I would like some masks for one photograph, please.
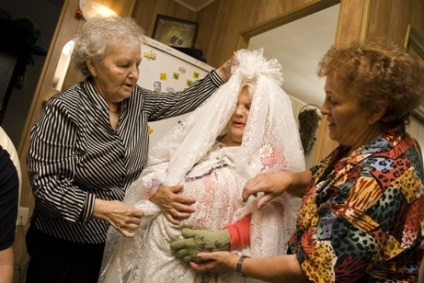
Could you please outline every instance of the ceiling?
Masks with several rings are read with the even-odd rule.
[[[282,87],[288,94],[306,103],[311,104],[321,105],[324,100],[324,92],[323,88],[325,79],[317,77],[316,72],[319,60],[334,42],[335,38],[340,4],[328,8],[253,37],[249,41],[249,49],[253,49],[264,48],[264,56],[268,59],[277,58],[282,65],[284,81]]]
[[[174,0],[178,3],[195,12],[197,12],[205,7],[215,1],[216,0]]]

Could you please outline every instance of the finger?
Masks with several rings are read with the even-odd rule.
[[[198,272],[203,272],[207,271],[206,267],[206,263],[200,262],[191,261],[189,264],[190,264],[191,268]]]
[[[131,238],[135,237],[136,233],[135,230],[130,230],[122,229],[117,230],[125,237],[127,238]]]
[[[200,252],[197,256],[197,257],[196,261],[192,261],[190,262],[190,266],[195,270],[199,272],[211,271],[212,270],[216,267],[217,263],[213,259],[209,260],[199,257]]]
[[[180,204],[184,204],[188,207],[196,202],[196,199],[192,197],[188,196],[180,195],[176,195],[174,201],[180,203]]]
[[[189,253],[187,249],[181,249],[177,250],[174,254],[175,257],[180,258],[186,257]]]
[[[135,230],[139,227],[140,223],[136,224],[137,223],[130,223],[126,225],[125,228],[127,230],[131,230],[131,231]]]
[[[183,228],[181,232],[182,236],[185,238],[190,238],[194,237],[198,234],[198,230],[193,229],[189,228]]]
[[[171,214],[173,219],[177,221],[180,221],[186,219],[190,217],[191,213],[185,212],[180,212],[174,209],[170,209],[167,213]]]
[[[253,194],[257,194],[260,190],[261,186],[259,184],[258,180],[258,176],[248,180],[245,184],[242,195],[243,199],[246,199],[246,201],[248,197]]]
[[[257,191],[251,188],[247,188],[245,187],[242,193],[242,197],[243,201],[247,201],[248,199],[251,195],[256,196],[257,196]]]
[[[193,203],[187,204],[189,205],[185,204],[182,203],[177,200],[174,200],[177,202],[173,203],[173,208],[179,212],[182,213],[189,214],[194,212],[195,210],[193,206],[191,204]]]
[[[190,217],[191,213],[175,213],[177,214],[173,215],[173,218],[179,220],[179,221],[187,219]]]
[[[131,215],[133,217],[141,219],[144,215],[144,212],[142,210],[136,209],[135,209]]]
[[[132,216],[130,217],[127,219],[126,219],[125,223],[128,225],[133,224],[139,226],[141,222],[141,219],[143,219],[138,217]]]
[[[179,220],[174,218],[172,215],[173,214],[168,213],[164,213],[166,219],[171,223],[175,225],[180,225],[180,221]]]
[[[190,256],[192,255],[188,255],[183,257],[182,256],[182,260],[188,263],[196,259],[194,258],[196,257]]]
[[[258,206],[257,204],[258,209],[260,209],[264,206],[271,200],[274,198],[270,195],[264,195],[258,202]]]
[[[197,256],[198,259],[204,262],[211,261],[209,260],[214,260],[213,255],[213,253],[209,253],[201,252],[203,253],[198,253]]]
[[[174,250],[194,248],[195,247],[194,242],[192,239],[181,239],[183,240],[178,240],[171,243],[171,249]]]
[[[170,186],[168,187],[171,192],[175,194],[176,194],[180,193],[183,189],[183,185],[176,185],[174,186]]]

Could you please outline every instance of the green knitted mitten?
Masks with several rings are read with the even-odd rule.
[[[227,230],[216,231],[202,230],[198,230],[187,228],[182,228],[182,235],[185,239],[176,240],[171,243],[171,249],[176,257],[180,258],[186,262],[196,261],[198,252],[202,252],[225,251],[230,251],[230,236]]]

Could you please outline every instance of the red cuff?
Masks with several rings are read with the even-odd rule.
[[[223,228],[225,229],[229,232],[230,236],[230,250],[237,250],[245,247],[250,246],[250,234],[251,218],[251,214],[249,214],[244,217],[236,222],[232,224],[227,225]]]

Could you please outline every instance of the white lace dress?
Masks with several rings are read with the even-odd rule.
[[[234,222],[252,213],[250,235],[251,245],[240,252],[253,257],[262,257],[287,253],[287,242],[293,228],[301,200],[284,193],[258,211],[256,207],[257,199],[252,196],[244,204],[241,197],[245,182],[259,173],[267,173],[282,170],[304,170],[304,158],[297,126],[292,111],[290,99],[279,85],[283,82],[280,63],[274,59],[268,61],[263,56],[263,51],[240,50],[235,55],[239,64],[233,67],[232,75],[229,81],[218,89],[209,99],[154,145],[150,151],[148,165],[143,171],[139,179],[132,184],[126,194],[124,201],[143,210],[145,215],[135,237],[127,240],[111,227],[108,233],[99,282],[117,283],[122,282],[154,283],[187,282],[255,282],[255,280],[242,277],[232,272],[217,274],[207,273],[203,274],[197,273],[186,263],[174,257],[170,249],[170,244],[173,240],[181,238],[181,227],[187,227],[212,230],[220,230],[226,225]],[[195,212],[180,225],[176,226],[167,221],[156,206],[147,200],[160,184],[175,185],[179,183],[185,185],[182,194],[196,198]],[[239,147],[224,147],[215,140],[223,134],[227,123],[234,112],[243,82],[250,82],[256,85],[242,142]]]
[[[194,205],[195,211],[181,226],[172,225],[151,203],[144,201],[139,202],[136,206],[146,211],[151,211],[151,215],[146,217],[137,237],[133,239],[126,239],[112,231],[115,237],[111,236],[108,240],[114,239],[113,250],[106,249],[108,255],[105,259],[101,273],[100,282],[138,282],[142,283],[189,282],[247,282],[245,278],[241,277],[234,273],[223,273],[218,275],[209,273],[201,274],[194,271],[183,261],[174,257],[170,248],[170,242],[181,237],[181,227],[190,227],[199,229],[220,230],[226,225],[234,222],[246,215],[252,213],[251,238],[251,246],[243,251],[244,254],[260,257],[286,253],[288,236],[295,224],[296,213],[301,200],[286,195],[274,201],[259,211],[255,209],[255,201],[243,203],[241,196],[243,187],[246,180],[234,169],[234,158],[239,147],[224,147],[218,142],[208,154],[206,158],[199,161],[187,175],[183,183],[184,187],[183,195],[193,196],[197,200]],[[120,242],[117,246],[115,241]]]

